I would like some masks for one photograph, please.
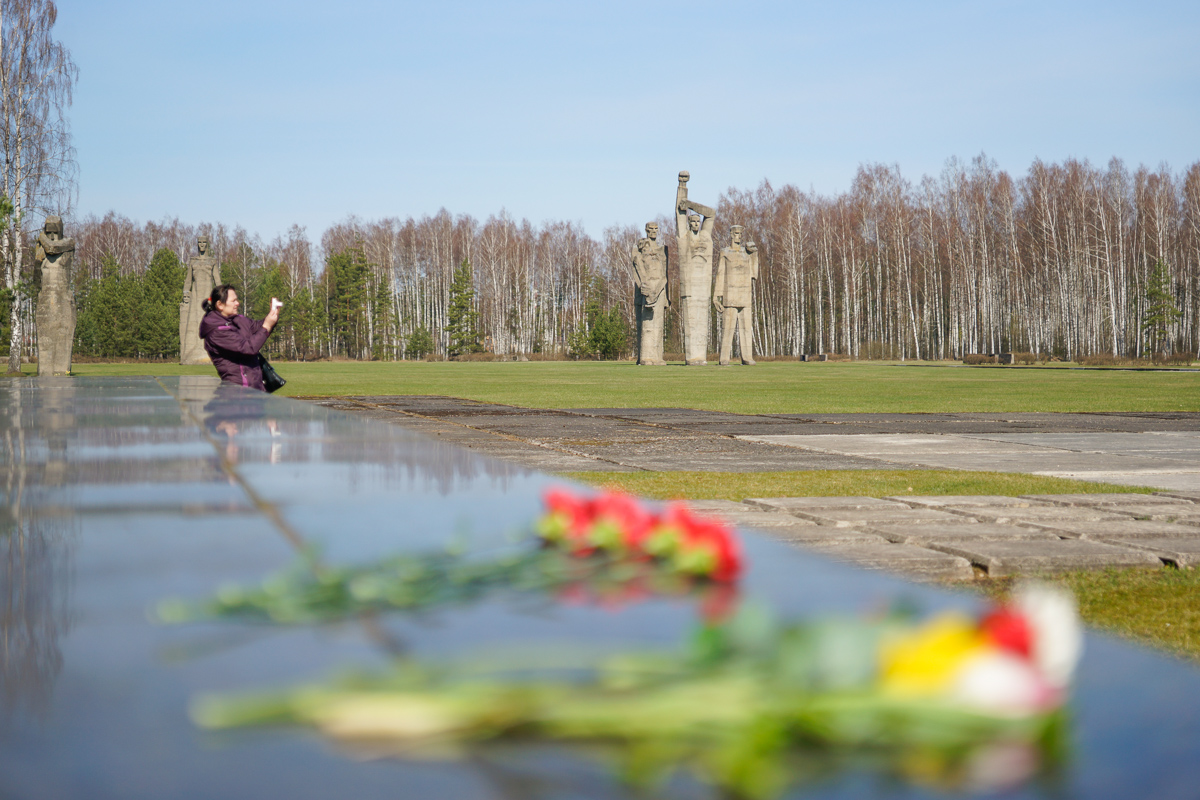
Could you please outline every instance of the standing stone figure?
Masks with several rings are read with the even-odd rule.
[[[180,306],[180,364],[211,364],[199,335],[200,322],[206,314],[201,305],[210,295],[213,288],[221,283],[219,263],[209,254],[209,238],[202,234],[197,241],[198,254],[189,260],[183,288],[182,302]]]
[[[34,257],[40,263],[42,275],[36,310],[38,361],[38,376],[67,375],[71,370],[73,341],[76,324],[76,309],[73,294],[73,276],[71,265],[75,249],[74,239],[63,238],[63,226],[60,217],[51,215],[46,218],[43,232],[39,234]]]
[[[731,246],[722,250],[713,291],[713,304],[722,316],[722,335],[718,361],[722,365],[728,365],[730,361],[735,330],[738,334],[743,365],[754,365],[752,340],[753,314],[752,302],[753,294],[753,281],[758,278],[758,262],[757,247],[753,241],[742,246],[743,227],[735,224],[731,229]]]
[[[666,365],[663,356],[664,334],[664,314],[670,304],[668,285],[668,252],[666,247],[658,243],[659,225],[651,221],[645,225],[646,237],[640,239],[631,253],[632,262],[636,277],[634,302],[638,328],[638,365]]]
[[[686,185],[690,177],[688,171],[680,171],[676,204],[677,220],[677,240],[679,251],[680,285],[685,357],[687,365],[706,365],[711,282],[713,275],[712,267],[713,247],[712,232],[715,214],[714,209],[689,200]],[[697,212],[689,215],[688,210]]]

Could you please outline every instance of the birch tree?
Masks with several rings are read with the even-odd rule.
[[[74,154],[65,112],[69,108],[78,71],[66,47],[53,39],[52,30],[57,18],[57,8],[51,0],[0,0],[0,145],[3,149],[3,160],[0,164],[0,189],[13,206],[11,221],[0,234],[0,257],[3,261],[5,288],[10,298],[10,332],[8,372],[19,372],[21,355],[29,339],[32,300],[22,288],[26,217],[53,212],[65,216],[70,210],[75,174]]]

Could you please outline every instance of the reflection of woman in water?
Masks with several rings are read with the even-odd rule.
[[[266,460],[276,464],[281,456],[278,421],[274,418],[267,416],[267,410],[261,396],[247,394],[227,383],[221,383],[204,408],[204,424],[216,443],[224,441],[226,458],[233,463],[239,462],[239,443],[262,446],[262,433],[269,434],[270,450]],[[260,457],[262,452],[256,450]]]
[[[273,297],[270,312],[261,323],[238,313],[240,303],[236,290],[230,284],[222,284],[215,287],[201,306],[207,312],[200,325],[199,335],[222,381],[265,392],[259,353],[277,322],[282,303]]]

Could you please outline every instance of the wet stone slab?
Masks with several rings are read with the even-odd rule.
[[[250,585],[310,558],[332,566],[364,565],[402,553],[443,552],[451,542],[485,550],[509,546],[540,512],[542,491],[565,481],[530,469],[530,465],[633,469],[596,454],[618,448],[595,443],[593,456],[556,450],[503,432],[537,430],[520,419],[528,410],[441,397],[396,397],[380,403],[323,407],[240,389],[222,394],[212,378],[61,378],[0,381],[0,593],[6,604],[0,618],[0,795],[23,800],[48,797],[261,800],[436,798],[507,800],[518,797],[584,797],[611,800],[646,796],[617,782],[606,767],[571,749],[510,745],[491,760],[417,761],[389,757],[363,763],[315,735],[273,728],[222,738],[198,731],[187,712],[198,696],[214,692],[266,691],[384,667],[401,654],[438,660],[500,651],[530,642],[581,642],[606,654],[684,645],[701,616],[684,602],[650,601],[624,609],[486,602],[421,619],[392,613],[338,624],[286,629],[216,621],[174,627],[150,622],[154,608],[167,597],[199,601],[228,584]],[[1065,732],[1069,754],[1045,783],[1016,788],[1012,797],[1187,797],[1200,782],[1200,673],[1192,665],[1089,631]],[[782,512],[721,505],[739,523],[786,520],[788,524],[742,535],[748,565],[740,593],[795,621],[872,613],[903,604],[923,614],[979,607],[973,594],[941,592],[912,581],[969,579],[976,572],[964,557],[887,540],[865,528],[819,527]],[[1040,430],[1066,426],[1057,415],[848,415],[749,417],[680,411],[631,411],[620,423],[644,425],[677,470],[743,458],[742,469],[803,463],[783,457],[754,461],[767,445],[691,462],[687,452],[744,425],[807,431]],[[931,800],[979,796],[966,787],[931,786],[879,768],[875,753],[823,769],[817,796]],[[1196,424],[1193,418],[1069,415],[1072,430]],[[681,800],[710,798],[713,790],[697,781],[676,780],[666,788]],[[1167,558],[1190,558],[1191,546],[1142,538]],[[809,453],[813,464],[882,463]],[[907,507],[866,497],[842,509]],[[658,434],[664,424],[682,426],[684,435]],[[604,438],[583,424],[569,434]]]
[[[930,548],[967,559],[973,564],[987,571],[988,577],[1006,577],[1015,575],[1074,570],[1101,569],[1111,567],[1137,567],[1152,568],[1161,567],[1161,560],[1145,551],[1096,542],[1073,539],[1060,539],[1053,541],[997,541],[928,543]]]

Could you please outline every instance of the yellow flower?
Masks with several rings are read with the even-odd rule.
[[[932,694],[947,690],[966,661],[986,647],[986,642],[973,621],[960,614],[948,613],[935,618],[925,625],[914,630],[896,634],[883,642],[880,649],[880,672],[881,688],[886,692],[907,696]]]

